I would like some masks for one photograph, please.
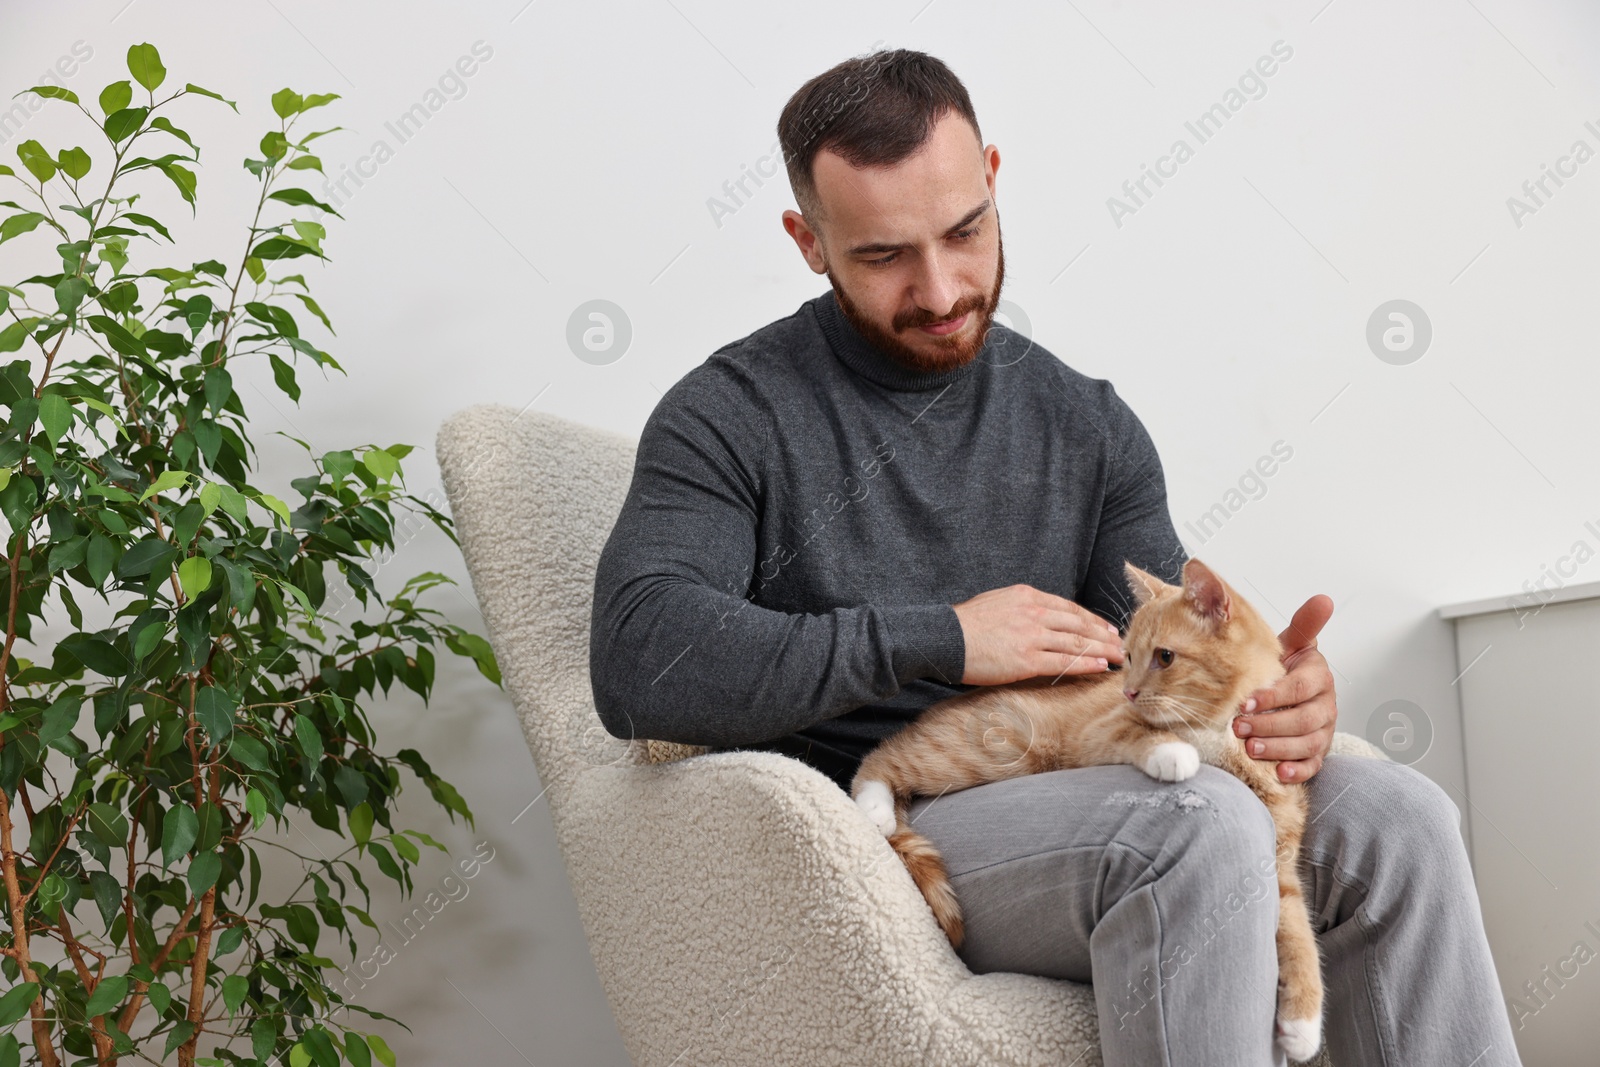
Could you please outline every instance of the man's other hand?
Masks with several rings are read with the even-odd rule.
[[[965,669],[961,682],[970,685],[997,685],[1040,676],[1078,675],[1105,671],[1109,663],[1123,663],[1124,654],[1120,636],[1114,625],[1075,603],[1023,583],[985,592],[954,606],[961,624],[966,646]]]
[[[1334,679],[1325,659],[1317,648],[1316,637],[1332,615],[1333,601],[1322,594],[1312,597],[1296,612],[1288,628],[1279,635],[1286,674],[1271,686],[1258,689],[1249,697],[1234,722],[1235,733],[1245,739],[1245,752],[1256,759],[1280,761],[1277,770],[1280,781],[1302,783],[1317,773],[1331,747],[1337,715]]]

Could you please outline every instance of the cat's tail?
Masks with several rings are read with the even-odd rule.
[[[903,826],[887,836],[887,841],[899,856],[930,907],[936,920],[954,948],[959,948],[964,937],[964,924],[960,908],[941,855],[930,840],[908,826]]]

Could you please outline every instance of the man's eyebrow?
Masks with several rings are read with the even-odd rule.
[[[907,244],[871,243],[851,247],[846,253],[850,255],[883,254],[902,250],[911,247]],[[987,198],[944,231],[946,237],[966,227],[986,213],[991,208],[991,201]]]

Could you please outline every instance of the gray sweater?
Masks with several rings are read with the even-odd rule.
[[[864,755],[932,703],[963,691],[965,642],[953,604],[1019,582],[1063,596],[1125,628],[1132,606],[1122,571],[1124,559],[1175,583],[1186,557],[1169,517],[1161,461],[1141,422],[1107,381],[1087,377],[997,321],[976,359],[950,372],[920,373],[893,361],[849,324],[830,289],[790,315],[718,350],[667,390],[642,429],[630,489],[598,562],[591,622],[590,671],[598,715],[612,735],[782,752],[811,764],[846,789]]]

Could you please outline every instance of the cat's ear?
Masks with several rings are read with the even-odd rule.
[[[1197,559],[1189,559],[1183,570],[1183,585],[1185,598],[1200,617],[1209,621],[1224,622],[1230,617],[1232,604],[1230,593],[1219,577],[1208,567]]]
[[[1125,561],[1125,575],[1138,607],[1143,606],[1162,592],[1174,588],[1153,575],[1137,567],[1130,562]]]

